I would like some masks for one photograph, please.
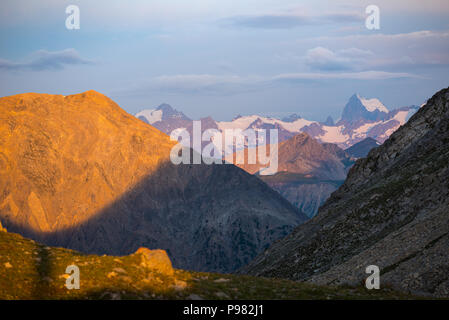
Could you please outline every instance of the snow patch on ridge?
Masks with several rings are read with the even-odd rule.
[[[399,125],[404,125],[408,120],[410,111],[399,111],[394,117],[395,121],[396,120],[401,124]]]
[[[162,120],[163,111],[161,110],[156,110],[152,109],[154,110],[145,110],[141,111],[134,116],[138,118],[140,117],[143,117],[151,124],[158,122]]]
[[[292,132],[297,132],[299,133],[301,129],[305,127],[314,123],[319,123],[315,121],[311,121],[303,119],[298,119],[293,122],[286,122],[281,120],[254,115],[250,116],[240,117],[232,121],[227,122],[225,121],[217,122],[217,125],[220,130],[233,129],[240,129],[244,130],[248,128],[252,123],[258,119],[260,119],[263,123],[275,125],[276,124],[280,125],[286,130]]]
[[[385,113],[387,113],[390,111],[376,98],[368,99],[364,98],[359,95],[357,95],[358,99],[360,100],[362,104],[369,112],[373,112],[376,110],[378,110]]]
[[[347,140],[351,138],[347,135],[343,133],[344,127],[345,126],[323,126],[322,128],[325,132],[324,134],[316,137],[316,138],[322,142],[329,143],[343,143],[347,141]]]

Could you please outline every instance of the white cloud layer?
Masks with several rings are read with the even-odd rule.
[[[397,69],[401,68],[410,71],[415,67],[445,65],[449,65],[449,31],[431,31],[425,30],[408,33],[388,34],[379,33],[375,34],[361,34],[341,36],[308,38],[297,40],[301,46],[315,46],[306,52],[303,62],[312,69],[323,70],[371,70],[391,68]],[[359,48],[353,48],[354,44]]]
[[[374,55],[371,51],[354,48],[343,49],[336,52],[323,47],[317,47],[306,51],[305,64],[313,69],[324,71],[352,70],[357,69],[359,65]]]
[[[297,12],[293,13],[273,13],[256,15],[242,16],[237,16],[225,19],[233,25],[235,26],[252,28],[271,29],[286,29],[310,25],[334,24],[337,23],[360,23],[364,20],[364,16],[359,12],[339,12],[317,15],[306,14],[302,12]]]

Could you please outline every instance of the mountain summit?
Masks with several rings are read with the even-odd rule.
[[[146,123],[150,124],[156,128],[169,135],[174,130],[180,128],[185,128],[192,125],[192,120],[183,113],[175,109],[169,104],[163,103],[155,109],[146,109],[139,112],[135,116]]]
[[[349,100],[344,109],[340,121],[354,122],[362,120],[376,121],[384,119],[389,112],[389,111],[379,100],[375,98],[371,99],[367,99],[362,97],[358,94],[354,94]]]

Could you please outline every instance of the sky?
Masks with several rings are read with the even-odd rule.
[[[111,0],[1,0],[0,8],[0,96],[29,92],[69,95],[93,89],[110,97],[128,112],[134,114],[143,109],[152,109],[165,102],[194,119],[210,116],[218,120],[229,120],[238,115],[258,114],[282,118],[295,112],[308,120],[323,121],[330,115],[337,120],[349,97],[356,93],[368,98],[378,98],[390,109],[423,103],[437,91],[449,86],[449,0],[344,0],[340,1],[318,0],[301,1],[285,0],[144,0],[125,1]],[[66,29],[66,7],[76,5],[80,12],[80,29]],[[366,9],[370,4],[379,7],[379,29],[371,30],[366,27]]]

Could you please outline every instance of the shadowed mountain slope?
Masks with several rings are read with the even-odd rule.
[[[382,145],[370,152],[368,157],[358,160],[351,170],[345,182],[328,200],[315,218],[300,226],[291,234],[268,249],[242,271],[250,274],[310,281],[323,284],[358,284],[366,279],[365,269],[369,264],[381,267],[381,285],[391,285],[403,290],[426,293],[436,296],[449,296],[449,183],[449,88],[437,93],[403,126]]]
[[[287,234],[292,228],[306,219],[304,215],[258,179],[231,165],[173,165],[169,160],[169,153],[173,145],[168,136],[125,112],[110,99],[94,91],[70,96],[36,94],[32,93],[0,98],[0,219],[4,227],[47,244],[66,247],[89,253],[122,255],[132,253],[140,246],[167,250],[176,267],[206,271],[232,271],[247,263],[271,243]]]

